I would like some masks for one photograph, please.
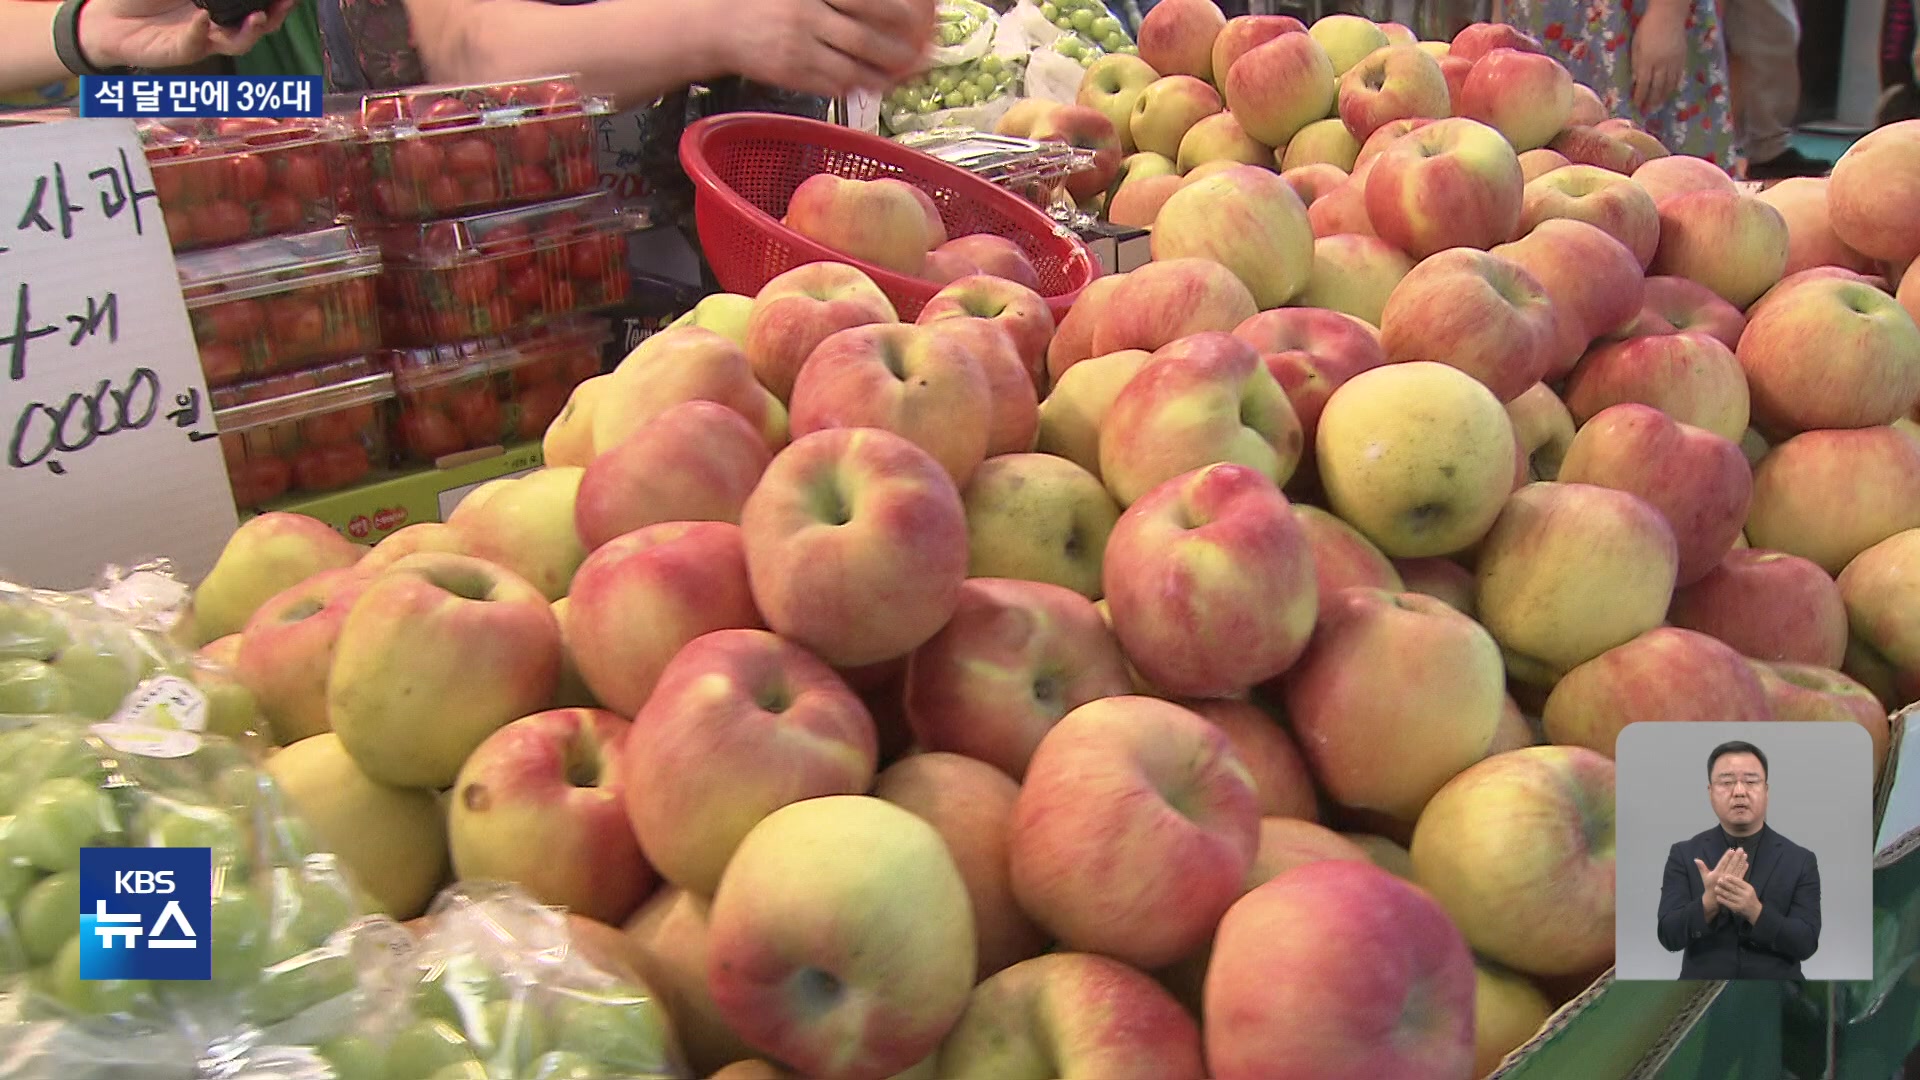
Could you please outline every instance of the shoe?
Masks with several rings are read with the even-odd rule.
[[[1823,177],[1829,173],[1833,165],[1831,161],[1811,158],[1791,147],[1782,153],[1765,161],[1749,161],[1746,172],[1750,180],[1780,179],[1800,177]]]

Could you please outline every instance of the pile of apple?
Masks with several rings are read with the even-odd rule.
[[[1011,239],[991,234],[972,234],[949,239],[939,207],[923,189],[895,178],[863,180],[818,173],[802,182],[795,190],[781,224],[840,253],[892,271],[942,284],[985,273],[1039,289],[1040,277],[1025,251]]]
[[[716,296],[576,392],[545,438],[545,468],[473,491],[444,523],[411,525],[364,552],[314,520],[272,513],[244,524],[196,596],[196,622],[288,746],[268,766],[366,889],[403,918],[445,879],[517,881],[539,900],[621,927],[697,1070],[758,1058],[805,1076],[1165,1075],[1459,1078],[1484,1074],[1613,960],[1613,740],[1631,722],[1777,719],[1859,723],[1885,758],[1889,711],[1920,696],[1920,326],[1886,287],[1920,251],[1920,123],[1863,138],[1825,181],[1794,181],[1753,197],[1705,162],[1660,156],[1625,171],[1573,162],[1526,181],[1516,144],[1495,125],[1449,116],[1385,141],[1338,231],[1317,239],[1306,203],[1272,167],[1230,165],[1182,187],[1155,215],[1153,263],[1092,284],[1058,326],[1033,288],[989,273],[952,281],[908,324],[869,278],[844,263],[802,265],[751,297]],[[922,256],[937,247],[918,208],[901,216]],[[1537,52],[1494,49],[1482,61],[1536,67]],[[1646,157],[1629,129],[1583,132]]]

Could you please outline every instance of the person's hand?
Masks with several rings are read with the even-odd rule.
[[[1638,25],[1634,27],[1630,43],[1630,64],[1634,107],[1643,115],[1656,110],[1675,96],[1686,73],[1687,44],[1684,12],[1657,5],[1648,10]]]
[[[934,0],[727,0],[713,7],[715,22],[712,32],[719,34],[719,59],[726,69],[743,77],[796,92],[832,97],[861,89],[883,92],[919,70],[932,46],[936,6]]]
[[[1718,897],[1718,884],[1728,873],[1738,849],[1728,848],[1713,867],[1709,868],[1700,858],[1693,860],[1703,881],[1703,905],[1706,918],[1710,921],[1717,915],[1720,905]]]
[[[238,28],[214,26],[209,15],[187,0],[89,0],[79,18],[79,45],[88,60],[100,67],[169,68],[196,63],[214,54],[236,56],[247,52],[266,34],[278,29],[298,0],[278,0],[269,11],[252,13]]]
[[[1716,888],[1721,906],[1741,916],[1751,923],[1757,920],[1761,908],[1757,894],[1752,885],[1742,877],[1725,877],[1718,882]]]

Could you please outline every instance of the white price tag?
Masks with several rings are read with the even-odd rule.
[[[131,120],[85,119],[0,129],[0,403],[0,497],[9,507],[34,509],[10,514],[0,532],[0,575],[50,588],[84,589],[104,565],[136,565],[156,555],[170,558],[190,582],[209,571],[237,521],[206,386],[148,162]]]

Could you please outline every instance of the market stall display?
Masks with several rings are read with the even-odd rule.
[[[394,378],[380,357],[358,357],[298,372],[217,388],[211,394],[235,503],[243,511],[256,510],[287,494],[337,491],[360,483],[389,461],[388,433],[394,429]]]
[[[374,352],[381,347],[379,313],[375,303],[375,284],[381,270],[381,251],[362,241],[350,226],[338,226],[317,231],[269,238],[190,253],[178,259],[178,272],[208,385],[214,389]]]
[[[275,120],[262,118],[138,120],[154,181],[154,191],[176,251],[190,251],[333,225],[340,212],[340,189],[347,172],[349,128],[329,120]]]
[[[398,427],[408,459],[424,465],[463,451],[515,442],[539,440],[564,407],[575,386],[599,374],[602,352],[611,334],[604,319],[578,318],[503,337],[470,341],[454,345],[397,350],[392,359],[398,396]]]

